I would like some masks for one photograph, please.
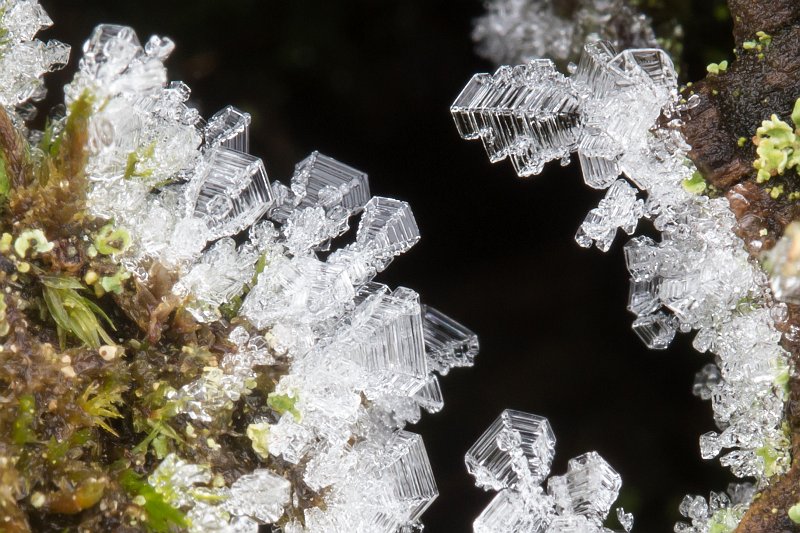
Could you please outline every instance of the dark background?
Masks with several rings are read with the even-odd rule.
[[[480,143],[459,140],[448,107],[472,74],[492,67],[474,55],[470,36],[472,20],[484,11],[479,1],[410,0],[406,1],[203,0],[175,1],[41,0],[56,25],[44,35],[73,45],[73,60],[66,72],[51,77],[52,101],[63,98],[58,86],[71,76],[82,44],[96,24],[104,22],[132,25],[144,42],[151,33],[171,36],[179,46],[168,63],[171,79],[182,79],[193,88],[192,103],[207,117],[229,103],[252,113],[251,152],[263,158],[271,178],[287,181],[295,163],[315,149],[368,172],[373,193],[409,201],[424,237],[414,249],[391,266],[379,280],[416,289],[425,301],[463,322],[479,334],[482,348],[474,369],[458,369],[442,380],[446,409],[409,429],[423,434],[441,494],[423,517],[429,532],[465,532],[492,495],[475,488],[464,467],[463,454],[504,407],[547,415],[559,440],[553,473],[562,474],[570,457],[595,449],[622,474],[624,484],[619,503],[635,513],[638,532],[671,531],[682,495],[724,489],[730,477],[716,462],[699,459],[698,435],[713,428],[710,405],[690,395],[693,376],[710,358],[691,351],[689,337],[681,335],[667,352],[648,352],[630,330],[632,316],[626,312],[628,281],[619,238],[609,253],[580,249],[572,239],[585,214],[603,194],[583,186],[576,163],[564,168],[552,163],[540,177],[518,180],[508,162],[490,165]],[[678,0],[671,7],[683,20],[687,38],[686,72],[691,80],[703,75],[705,64],[731,56],[729,28],[718,2]]]

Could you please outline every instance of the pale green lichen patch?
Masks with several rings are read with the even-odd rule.
[[[115,294],[121,294],[123,291],[123,285],[125,281],[131,278],[131,274],[123,268],[121,268],[113,275],[100,278],[99,284],[103,291]]]
[[[777,176],[783,176],[787,170],[796,169],[800,163],[800,141],[798,137],[800,120],[800,98],[795,104],[791,117],[795,126],[794,128],[774,114],[768,120],[764,120],[756,132],[753,142],[757,147],[756,151],[759,158],[752,164],[757,171],[757,183],[764,183]],[[781,184],[773,187],[768,191],[772,198],[776,199],[780,197],[786,192],[782,184]]]
[[[787,513],[790,520],[796,524],[800,524],[800,503],[797,503],[788,509]]]
[[[684,190],[691,194],[699,195],[704,193],[707,189],[707,184],[705,180],[700,172],[695,171],[691,177],[683,180],[681,184]]]
[[[718,74],[726,72],[729,65],[727,60],[724,60],[718,63],[712,63],[708,65],[706,69],[709,74],[718,75]]]
[[[768,440],[760,447],[756,451],[756,456],[762,460],[764,465],[764,472],[767,478],[786,472],[790,465],[790,459],[785,451],[789,446],[789,441],[790,429],[785,422],[781,425],[782,435],[775,439]]]
[[[108,255],[123,253],[130,246],[130,235],[126,229],[122,228],[115,228],[113,224],[107,224],[99,231],[94,241],[94,247],[99,254]]]
[[[249,424],[246,431],[247,436],[251,441],[253,450],[263,459],[268,459],[269,455],[269,447],[268,449],[270,424],[263,422]]]
[[[52,242],[48,241],[42,230],[37,229],[23,231],[14,242],[14,250],[20,258],[25,258],[29,250],[32,253],[46,253],[51,251],[55,245]]]
[[[293,415],[298,422],[301,418],[301,415],[296,406],[298,399],[296,396],[287,394],[281,394],[273,392],[268,395],[267,405],[280,415],[282,415],[287,412]]]
[[[734,507],[729,507],[720,509],[710,518],[708,526],[708,533],[732,533],[738,525],[744,513],[744,511]]]

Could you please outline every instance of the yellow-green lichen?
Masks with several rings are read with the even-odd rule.
[[[800,524],[800,503],[797,503],[788,509],[787,513],[790,520],[796,524]]]
[[[110,255],[122,253],[130,246],[130,235],[126,229],[122,228],[115,228],[113,224],[107,224],[99,231],[94,241],[94,246],[97,252],[104,255]]]
[[[287,412],[293,415],[298,422],[301,418],[301,415],[296,406],[298,399],[296,395],[282,394],[274,392],[268,395],[267,401],[267,405],[280,415],[282,415]]]
[[[724,60],[718,63],[712,63],[708,65],[706,69],[709,74],[716,75],[726,72],[728,67],[728,60]]]
[[[779,118],[776,114],[772,114],[770,119],[763,121],[761,126],[757,130],[753,141],[756,145],[758,158],[753,165],[757,172],[757,183],[765,183],[775,176],[784,175],[787,169],[793,169],[800,165],[800,141],[797,136],[798,131],[797,127],[800,122],[800,99],[797,99],[792,114],[792,119],[795,124],[794,128]],[[772,192],[774,199],[784,193],[782,188],[777,192]]]
[[[54,244],[48,241],[42,230],[38,229],[24,231],[18,236],[13,245],[15,253],[21,258],[25,258],[29,250],[32,250],[32,253],[45,253],[49,252],[54,248]]]
[[[265,459],[269,459],[269,450],[268,446],[269,440],[270,424],[263,422],[249,424],[246,431],[247,436],[251,441],[253,450],[262,458]]]
[[[735,507],[733,508],[724,508],[716,511],[709,520],[708,527],[708,533],[732,533],[738,525],[744,513],[743,511]]]
[[[684,190],[689,193],[697,195],[702,194],[707,190],[707,184],[700,172],[695,171],[691,177],[683,180],[681,184]]]
[[[121,294],[123,291],[123,287],[124,281],[130,278],[131,274],[122,267],[113,275],[100,278],[99,283],[100,287],[106,292],[117,294]]]

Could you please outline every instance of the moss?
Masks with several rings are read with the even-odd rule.
[[[37,438],[33,426],[36,414],[36,400],[34,395],[29,393],[19,397],[17,410],[18,414],[13,424],[11,436],[12,441],[18,445],[22,445],[33,442],[36,442]]]
[[[101,325],[100,319],[104,320],[114,330],[114,325],[104,311],[97,305],[76,291],[86,289],[79,281],[69,277],[61,276],[44,276],[40,279],[43,287],[43,297],[50,315],[56,323],[60,340],[63,347],[65,340],[65,335],[69,333],[91,348],[100,348],[101,340],[107,344],[114,344],[114,342]]]
[[[140,476],[131,469],[125,469],[119,476],[119,483],[132,498],[133,502],[145,511],[143,518],[148,530],[158,533],[168,533],[174,529],[187,527],[188,523],[184,514],[178,509],[169,504],[163,497]]]
[[[295,396],[266,394],[287,370],[285,362],[262,368],[250,384],[253,394],[231,404],[210,422],[190,419],[178,391],[192,381],[221,373],[222,355],[235,349],[226,339],[234,326],[250,327],[234,315],[255,279],[228,306],[229,319],[210,324],[196,323],[172,289],[178,274],[155,261],[144,265],[147,276],[134,277],[121,263],[133,240],[129,231],[110,220],[94,217],[87,209],[87,146],[92,109],[96,107],[91,94],[85,92],[68,108],[66,119],[49,123],[38,146],[31,146],[0,105],[0,385],[7,407],[0,410],[0,513],[5,531],[64,530],[100,531],[126,529],[172,532],[188,526],[185,511],[147,482],[159,462],[174,452],[196,464],[208,465],[218,488],[274,459],[255,451],[245,429],[255,420],[272,419],[286,411],[299,418]],[[146,177],[154,148],[146,147],[129,158],[129,178]],[[219,501],[220,493],[198,486],[190,496],[211,503]],[[267,257],[259,259],[255,275],[262,273]],[[290,466],[275,466],[289,477]]]

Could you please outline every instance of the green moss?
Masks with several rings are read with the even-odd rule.
[[[99,317],[107,322],[111,328],[115,329],[110,319],[101,308],[87,298],[81,295],[76,291],[86,289],[78,280],[65,276],[42,276],[40,280],[42,284],[44,300],[50,314],[57,326],[62,345],[64,344],[66,334],[68,333],[78,338],[84,345],[94,348],[100,348],[101,340],[107,344],[114,344],[114,342],[101,325]]]
[[[124,179],[129,179],[135,177],[150,177],[153,173],[152,169],[142,168],[142,163],[146,163],[152,160],[155,152],[156,143],[155,141],[142,148],[129,154],[127,158],[126,167],[124,174]]]
[[[36,442],[37,438],[33,426],[36,414],[36,400],[33,394],[24,394],[18,398],[18,413],[12,427],[12,441],[18,445],[22,445],[33,442]]]
[[[92,420],[94,424],[115,436],[119,436],[117,432],[108,425],[105,419],[114,418],[123,418],[117,407],[123,403],[122,395],[127,389],[126,385],[106,384],[102,389],[98,382],[92,382],[84,391],[78,403],[83,410]]]
[[[90,429],[84,428],[73,433],[69,438],[57,440],[54,436],[50,438],[45,447],[45,451],[42,455],[50,465],[57,465],[66,458],[68,453],[72,450],[77,450],[86,444],[92,442],[94,435]]]
[[[185,528],[189,525],[184,513],[171,505],[151,486],[140,476],[132,470],[126,469],[119,476],[118,480],[123,489],[145,510],[146,524],[148,530],[158,533],[170,533],[176,528]]]

